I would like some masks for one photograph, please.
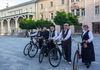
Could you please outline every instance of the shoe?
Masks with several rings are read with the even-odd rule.
[[[90,64],[87,64],[86,68],[89,68],[90,66]]]
[[[71,62],[67,62],[70,64],[71,64]]]

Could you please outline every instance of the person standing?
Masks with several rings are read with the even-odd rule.
[[[26,29],[25,33],[25,37],[27,37],[28,31]]]
[[[56,31],[55,29],[55,25],[51,24],[50,26],[49,39],[49,44],[48,45],[50,50],[56,46],[54,44],[53,41],[58,35],[57,29]]]
[[[43,47],[42,46],[42,32],[41,27],[38,27],[38,32],[35,33],[30,35],[31,36],[37,36],[39,40],[39,48]]]
[[[84,45],[82,45],[82,62],[85,63],[87,69],[88,68],[89,68],[91,64],[92,61],[95,61],[94,46],[93,45],[93,35],[91,31],[89,30],[89,26],[85,24],[86,25],[83,25],[84,32],[82,34],[82,41],[86,40],[84,41],[87,43],[87,47],[84,47]]]
[[[70,65],[71,63],[71,43],[72,45],[71,38],[71,29],[68,29],[69,24],[65,23],[64,26],[64,28],[59,35],[55,40],[62,38],[63,38],[62,41],[62,48],[64,49],[65,53],[65,63],[67,60]]]

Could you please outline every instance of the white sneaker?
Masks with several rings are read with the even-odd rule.
[[[70,64],[71,64],[71,62],[67,62]]]
[[[67,60],[64,61],[67,62]]]

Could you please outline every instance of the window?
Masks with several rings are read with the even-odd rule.
[[[32,8],[30,8],[30,12],[32,12]]]
[[[21,8],[20,13],[22,13],[22,9]]]
[[[60,10],[61,12],[66,10],[63,9]]]
[[[80,16],[79,15],[79,9],[76,10],[76,15]]]
[[[99,6],[95,6],[95,14],[99,14]]]
[[[27,8],[26,11],[27,13]]]
[[[74,2],[74,0],[71,0],[71,2]]]
[[[64,4],[64,0],[62,0],[62,6]]]
[[[43,19],[43,14],[41,14],[41,19]]]
[[[51,7],[53,7],[53,2],[51,2]]]
[[[43,9],[43,4],[41,4],[41,9]]]
[[[81,15],[84,16],[85,16],[85,8],[82,8]]]
[[[53,19],[53,13],[51,13],[51,19]]]
[[[74,17],[74,10],[72,10],[72,14]]]
[[[79,0],[76,0],[77,3]]]

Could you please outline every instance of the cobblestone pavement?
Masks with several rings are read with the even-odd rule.
[[[57,67],[55,68],[50,65],[48,61],[48,59],[49,58],[45,57],[42,63],[40,64],[38,60],[39,55],[38,54],[33,58],[29,58],[28,56],[24,56],[23,51],[23,50],[25,46],[30,40],[31,39],[23,37],[7,36],[1,36],[0,39],[0,70],[74,70],[72,69],[73,65],[72,67],[73,64],[69,65],[69,64],[64,62],[64,59],[61,60],[61,64]],[[78,66],[78,70],[100,70],[99,67],[100,69],[100,44],[99,46],[100,42],[100,36],[95,36],[94,39],[94,45],[96,57],[96,61],[92,63],[91,67],[88,69],[86,69],[84,64],[83,64],[80,59]],[[77,45],[74,41],[72,44],[72,62],[73,60],[74,53],[77,47]],[[77,41],[81,41],[81,37],[78,35],[71,37]]]

